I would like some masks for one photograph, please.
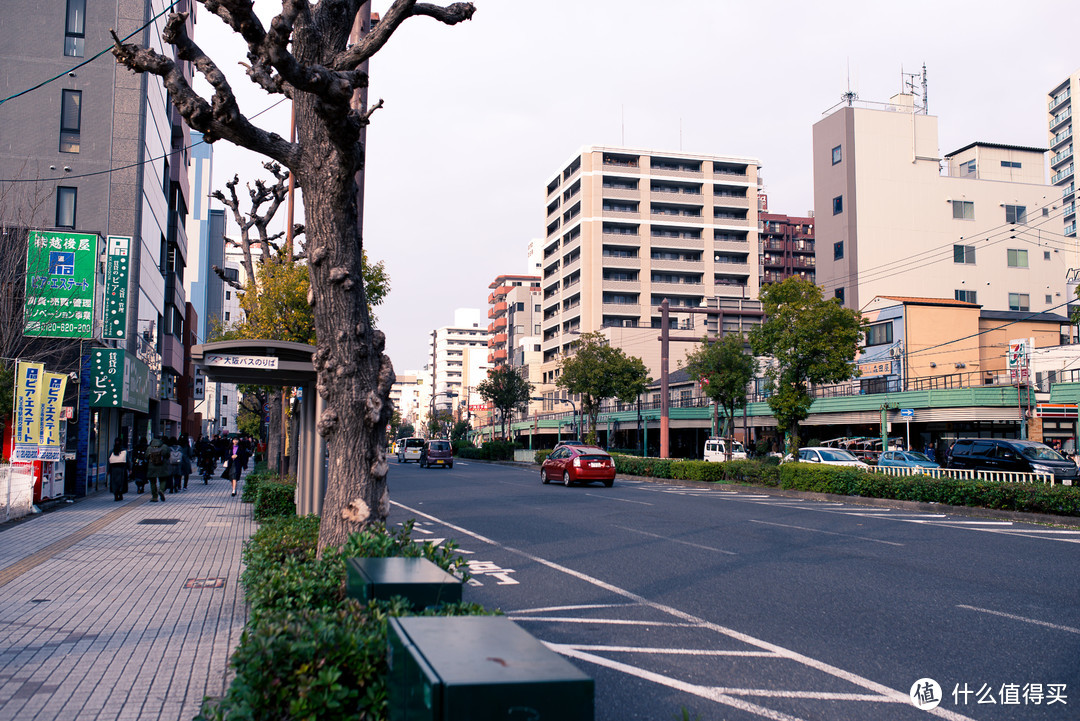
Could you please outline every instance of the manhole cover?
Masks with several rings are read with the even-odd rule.
[[[138,522],[138,524],[153,525],[172,525],[178,523],[181,519],[165,519],[157,518],[159,519],[150,518]]]
[[[222,577],[220,578],[196,578],[188,579],[183,586],[188,589],[224,588],[226,580],[226,578]]]

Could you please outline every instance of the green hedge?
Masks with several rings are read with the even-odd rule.
[[[501,441],[487,441],[480,447],[461,448],[459,452],[459,458],[493,461],[514,460],[514,451],[523,447],[520,443]]]
[[[253,510],[253,517],[259,521],[278,516],[292,516],[296,515],[295,498],[296,484],[294,480],[285,479],[260,482],[257,492]]]
[[[1080,517],[1080,487],[1042,484],[1006,483],[979,480],[937,479],[922,475],[898,477],[866,472],[853,468],[833,467],[804,463],[787,463],[780,467],[781,487],[816,492],[943,504]]]
[[[265,464],[261,464],[244,477],[243,486],[241,494],[241,501],[245,503],[254,503],[256,499],[257,494],[260,483],[278,479],[280,476],[276,473],[271,472],[266,468]]]
[[[386,648],[387,618],[408,613],[401,601],[361,603],[344,597],[344,558],[366,556],[408,556],[428,558],[444,569],[466,578],[464,561],[451,542],[439,547],[411,540],[412,523],[390,532],[381,525],[351,536],[341,549],[325,549],[322,560],[316,557],[319,518],[272,517],[258,529],[244,548],[245,571],[240,579],[251,607],[250,621],[230,662],[236,676],[222,699],[206,699],[198,719],[255,721],[259,719],[304,720],[362,719],[380,721],[386,718]],[[423,614],[474,615],[489,613],[476,604],[450,604]]]

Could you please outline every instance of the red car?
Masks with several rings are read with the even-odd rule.
[[[607,487],[612,487],[615,476],[615,464],[610,455],[600,447],[581,445],[583,446],[559,446],[547,457],[542,466],[540,474],[542,483],[547,484],[553,479],[557,480],[561,478],[563,485],[568,486],[572,483],[601,481]]]

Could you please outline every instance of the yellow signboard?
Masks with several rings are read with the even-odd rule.
[[[38,453],[38,459],[48,461],[58,461],[63,459],[60,443],[60,428],[61,412],[68,375],[61,373],[55,373],[45,372],[44,377],[40,415],[41,421],[41,432]]]
[[[41,436],[41,407],[44,394],[43,389],[45,371],[42,363],[19,362],[16,367],[16,415],[15,442],[12,457],[12,461],[33,461],[38,459],[38,448]]]

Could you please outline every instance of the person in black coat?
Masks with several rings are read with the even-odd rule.
[[[129,467],[127,453],[123,446],[121,439],[116,438],[112,451],[108,458],[108,468],[109,488],[114,494],[114,501],[123,501],[123,495],[128,491],[128,475]]]

